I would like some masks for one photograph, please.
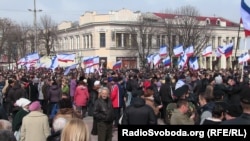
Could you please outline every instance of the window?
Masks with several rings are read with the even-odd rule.
[[[162,39],[161,43],[163,43],[160,45],[166,45],[166,38],[165,40],[166,36],[164,35],[162,35]]]
[[[131,37],[131,41],[132,47],[138,47],[137,40],[137,34],[132,34]]]
[[[148,47],[152,47],[152,34],[148,34]],[[159,45],[159,47],[160,47],[160,46]]]
[[[172,38],[172,46],[175,47],[176,45],[176,35],[173,35]]]
[[[217,19],[216,24],[216,25],[220,25],[220,19]]]
[[[124,33],[124,47],[129,47],[130,46],[129,41],[129,34],[128,33]]]
[[[157,35],[157,47],[160,47],[161,45],[160,35]]]
[[[147,43],[146,45],[147,40],[147,36],[148,35],[144,34],[142,36],[142,47],[147,47]]]
[[[122,40],[121,33],[116,33],[116,47],[121,47],[122,45]]]
[[[221,44],[221,37],[218,37],[218,46],[222,45]]]
[[[212,37],[212,48],[215,49],[216,48],[215,43],[215,37]]]
[[[210,24],[210,19],[208,17],[206,20],[206,24]]]
[[[106,44],[105,33],[100,33],[100,47],[106,47]]]

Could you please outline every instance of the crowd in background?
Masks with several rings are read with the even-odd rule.
[[[5,130],[0,131],[0,137],[14,136],[13,140],[28,141],[32,141],[35,137],[37,141],[66,141],[70,140],[81,141],[86,141],[90,140],[90,134],[98,136],[98,141],[112,141],[112,131],[117,129],[119,124],[126,125],[157,125],[160,119],[165,125],[197,125],[250,124],[250,115],[249,72],[246,70],[229,70],[223,69],[215,71],[207,69],[203,69],[196,71],[185,69],[181,71],[173,69],[143,70],[132,69],[128,70],[112,70],[101,73],[86,74],[82,71],[73,70],[66,76],[63,75],[63,69],[59,69],[54,72],[46,69],[35,70],[1,71],[0,78],[0,88],[1,92],[0,101],[0,128]],[[93,117],[93,124],[92,129],[88,129],[83,119],[88,116]]]

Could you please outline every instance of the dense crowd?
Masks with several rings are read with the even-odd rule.
[[[217,70],[201,69],[197,71],[193,71],[188,69],[181,71],[173,69],[137,70],[138,69],[122,70],[105,70],[102,74],[98,73],[86,74],[82,71],[76,69],[72,70],[67,76],[63,75],[63,69],[58,69],[54,72],[46,69],[30,70],[29,71],[21,69],[16,71],[1,71],[0,78],[0,87],[1,93],[0,100],[0,130],[0,140],[7,137],[20,141],[38,141],[67,141],[71,140],[78,141],[86,141],[90,140],[90,134],[98,136],[98,141],[112,141],[112,132],[117,129],[119,124],[126,125],[157,125],[160,120],[167,125],[224,125],[241,124],[245,125],[250,124],[250,115],[249,74],[247,70],[229,70],[225,69]],[[83,120],[87,115],[93,117],[93,124],[92,129],[88,129]]]

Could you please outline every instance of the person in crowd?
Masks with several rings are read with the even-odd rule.
[[[77,82],[76,75],[72,75],[71,79],[70,80],[70,95],[72,102],[74,100],[74,96],[77,85]]]
[[[89,108],[88,112],[89,116],[93,116],[93,114],[94,104],[96,100],[97,100],[99,95],[99,91],[101,87],[101,84],[99,80],[96,80],[94,83],[94,85],[90,93]],[[93,135],[97,135],[97,126],[95,118],[93,117],[93,121],[91,133]]]
[[[230,120],[235,119],[235,118],[240,116],[242,113],[242,109],[241,105],[235,104],[237,105],[233,104],[230,104],[225,110],[224,114],[225,120]]]
[[[53,127],[52,131],[53,130],[52,134],[48,136],[46,141],[60,141],[61,132],[65,126],[68,121],[64,118],[60,117],[60,118],[55,119],[53,123]]]
[[[75,118],[74,118],[67,122],[67,123],[64,127],[61,133],[61,140],[59,141],[90,141],[90,138],[89,131],[86,124],[85,124],[83,120]]]
[[[76,107],[77,110],[82,113],[82,117],[86,117],[87,108],[87,104],[89,99],[89,94],[86,82],[86,79],[82,80],[84,81],[79,81],[78,86],[76,88],[74,96],[74,103]]]
[[[52,113],[52,109],[56,106],[59,104],[58,103],[61,98],[61,93],[62,95],[61,89],[55,81],[53,83],[52,81],[52,86],[49,88],[47,96],[49,101],[48,114],[50,117]]]
[[[126,106],[129,106],[131,102],[132,96],[132,92],[138,89],[139,86],[137,80],[137,76],[135,75],[130,74],[128,77],[128,79],[126,83],[126,89],[127,93]]]
[[[200,108],[198,112],[199,112],[200,121],[200,125],[202,125],[205,119],[208,118],[212,118],[212,110],[214,106],[213,97],[211,97],[211,93],[210,93],[206,91],[204,92],[199,94],[199,107],[200,105],[199,109]]]
[[[170,121],[170,125],[193,125],[195,124],[194,117],[195,119],[195,115],[194,113],[189,117],[187,114],[187,113],[189,109],[189,104],[187,99],[179,99],[176,104],[176,108],[172,113],[172,115]]]
[[[111,100],[109,96],[110,96],[110,93],[109,88],[106,87],[102,87],[100,91],[100,96],[95,102],[94,106],[94,110],[93,115],[96,120],[97,124],[97,131],[98,141],[111,141],[112,139],[112,127],[114,119],[114,109],[113,109]]]
[[[119,119],[121,115],[121,109],[124,103],[124,91],[123,91],[121,86],[120,84],[122,80],[121,79],[117,77],[113,77],[111,83],[112,85],[110,97],[112,102],[112,106],[114,110],[114,117],[115,115],[114,124],[114,129],[117,129],[119,123]]]
[[[12,131],[6,130],[0,130],[0,141],[17,141]]]
[[[29,107],[30,113],[26,115],[23,119],[21,129],[21,141],[34,141],[34,139],[37,141],[46,141],[47,137],[51,134],[51,131],[49,125],[49,120],[47,116],[41,112],[41,106],[39,101],[35,101],[31,103]]]
[[[46,108],[47,108],[45,104],[45,94],[43,93],[43,89],[44,83],[45,85],[44,79],[42,76],[39,80],[39,82],[37,86],[38,90],[38,100],[40,101],[42,108],[43,112],[45,109]]]
[[[210,117],[206,118],[202,124],[203,125],[219,125],[222,121],[224,118],[224,113],[225,109],[219,104],[217,104],[219,103],[215,104],[212,110],[212,117]]]
[[[162,105],[158,105],[155,101],[154,96],[154,88],[152,86],[148,86],[144,85],[144,93],[142,97],[144,99],[146,104],[150,106],[154,111],[156,119],[159,119],[158,118],[160,112],[161,107],[162,109]],[[156,121],[157,124],[157,120]]]
[[[241,115],[237,117],[230,120],[226,120],[221,123],[221,125],[250,125],[250,113],[249,115],[250,111],[250,96],[249,94],[250,88],[249,86],[245,86],[240,93],[240,103],[243,111]]]
[[[67,120],[68,121],[73,118],[77,118],[82,119],[82,117],[81,113],[73,109],[73,105],[70,98],[65,99],[67,98],[63,99],[61,99],[58,104],[58,108],[59,108],[55,116],[54,117],[53,121],[54,121],[58,118],[63,118]]]
[[[61,89],[62,93],[65,93],[69,98],[70,94],[70,90],[68,82],[69,81],[65,78],[63,78],[61,84]]]
[[[161,117],[166,125],[167,122],[166,120],[167,112],[166,114],[167,110],[166,112],[167,105],[172,102],[173,102],[173,98],[172,100],[173,94],[173,89],[171,83],[171,78],[168,76],[166,76],[165,79],[165,83],[161,85],[160,92],[159,90],[159,95],[160,95],[163,107],[162,108],[161,113],[162,111],[161,115],[162,115]]]
[[[138,98],[134,98],[133,103],[126,108],[123,114],[122,119],[122,125],[156,125],[156,120],[157,120],[154,112],[152,108],[149,106],[145,104],[145,100],[139,97]]]
[[[12,131],[14,132],[15,136],[17,139],[18,141],[20,137],[20,130],[22,123],[23,117],[25,117],[29,112],[28,107],[29,109],[29,103],[30,105],[31,101],[25,98],[21,98],[17,100],[15,104],[15,106],[21,107],[21,108],[17,113],[14,118],[13,120],[12,118]]]
[[[12,126],[11,122],[7,120],[1,119],[0,122],[0,130],[5,130],[12,131]]]
[[[0,119],[3,119],[8,120],[8,116],[3,106],[3,105],[4,104],[0,105]]]
[[[195,115],[195,123],[197,122],[198,118],[198,116],[196,108],[194,104],[193,103],[188,100],[189,96],[189,87],[188,85],[184,85],[180,87],[173,91],[173,102],[169,103],[167,106],[166,111],[167,115],[166,118],[167,124],[170,124],[170,122],[172,115],[173,111],[177,108],[177,104],[178,100],[182,99],[187,100],[189,101],[188,104],[189,104],[188,109],[187,113],[186,111],[187,117],[191,117],[194,113]]]

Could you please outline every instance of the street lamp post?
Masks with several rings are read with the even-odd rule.
[[[37,23],[36,14],[37,12],[41,12],[42,10],[39,9],[38,11],[36,8],[36,0],[34,0],[34,9],[32,10],[33,9],[28,9],[29,11],[34,12],[34,24],[33,22],[34,26],[35,35],[34,44],[35,52],[38,52],[37,45]]]

